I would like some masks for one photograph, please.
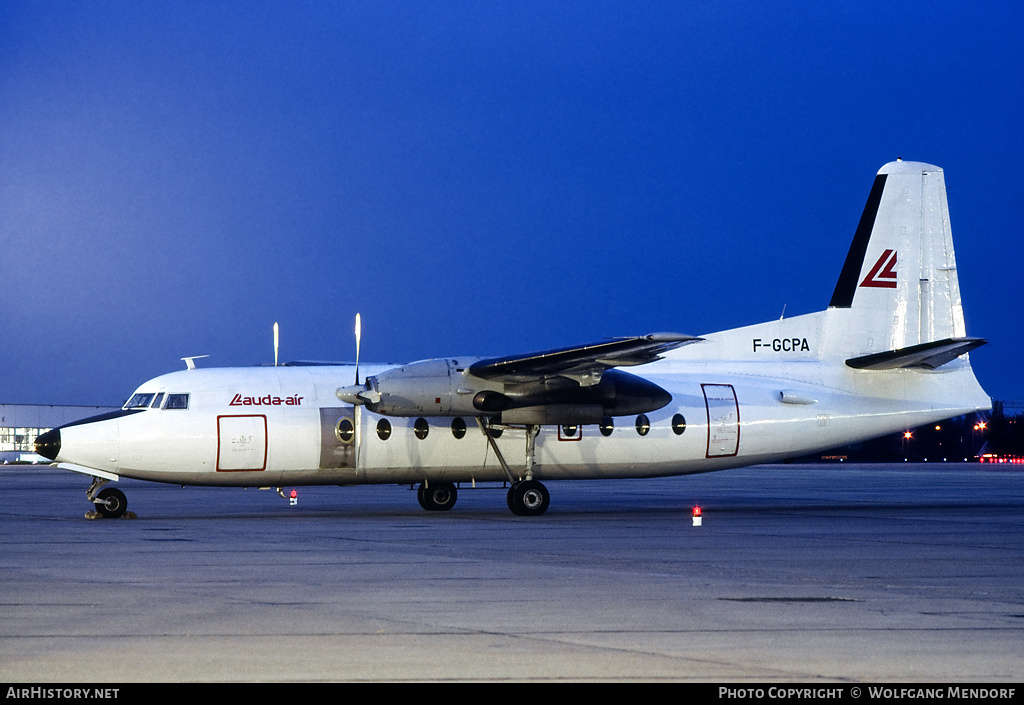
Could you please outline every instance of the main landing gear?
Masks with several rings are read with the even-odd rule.
[[[507,497],[508,508],[517,516],[539,516],[547,510],[550,502],[549,492],[543,484],[533,478],[533,471],[535,452],[535,442],[541,426],[530,424],[526,425],[526,466],[524,476],[515,477],[496,443],[488,425],[478,416],[477,420],[511,485]]]
[[[512,484],[508,492],[507,501],[509,509],[518,516],[539,516],[547,510],[550,500],[549,492],[543,484],[535,480],[523,480]]]
[[[550,502],[549,492],[543,484],[535,480],[524,480],[513,483],[507,492],[507,503],[510,510],[518,516],[539,516],[547,510]],[[457,489],[454,484],[445,482],[425,482],[418,485],[417,498],[422,508],[428,511],[448,511],[454,506],[457,498]]]
[[[417,497],[420,504],[427,511],[447,511],[453,507],[457,499],[457,490],[455,484],[444,482],[431,483],[425,482],[418,487]]]
[[[539,516],[547,510],[550,503],[550,495],[546,487],[540,482],[533,479],[535,441],[540,429],[539,425],[526,425],[526,465],[525,472],[521,477],[513,474],[490,432],[490,425],[478,416],[477,421],[489,444],[498,459],[510,485],[507,495],[507,506],[516,516]],[[417,496],[420,506],[429,511],[447,511],[453,507],[457,498],[457,490],[455,484],[448,482],[431,482],[426,480],[418,487]]]
[[[111,487],[103,487],[109,480],[95,477],[87,492],[87,499],[94,504],[95,511],[86,513],[86,518],[121,518],[127,514],[129,518],[134,518],[134,514],[127,512],[127,498],[121,490]]]

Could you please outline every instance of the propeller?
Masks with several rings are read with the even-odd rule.
[[[359,374],[360,342],[361,340],[361,318],[359,313],[357,312],[355,319],[355,339],[356,347],[355,370],[355,384],[360,385]]]
[[[273,326],[274,343],[274,347],[275,367],[278,366],[279,340],[279,326],[276,321]]]
[[[355,405],[380,402],[380,394],[373,390],[367,389],[367,385],[360,383],[359,368],[361,333],[361,317],[357,312],[355,322],[356,357],[355,366],[355,385],[346,387],[339,387],[336,391],[336,396],[342,401]]]

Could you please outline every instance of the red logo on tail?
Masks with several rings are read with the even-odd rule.
[[[897,255],[896,250],[886,249],[874,265],[860,285],[862,287],[887,288],[897,288],[897,274],[895,270],[897,259]]]

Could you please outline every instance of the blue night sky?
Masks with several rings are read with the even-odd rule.
[[[995,399],[1024,399],[1020,298],[1024,80],[1024,5],[1019,2],[495,2],[179,2],[6,1],[0,4],[0,331],[0,402],[118,405],[145,379],[184,367],[180,357],[208,354],[207,367],[273,363],[272,324],[281,323],[281,359],[352,360],[354,315],[362,312],[364,361],[399,362],[444,355],[504,355],[661,330],[698,334],[823,309],[828,303],[877,169],[898,157],[944,167],[969,333],[991,341],[971,356],[980,381]]]

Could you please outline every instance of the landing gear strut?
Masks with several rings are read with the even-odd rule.
[[[536,445],[536,438],[540,430],[540,426],[531,424],[526,425],[526,467],[524,477],[515,477],[490,433],[489,425],[478,417],[477,422],[484,433],[511,485],[507,497],[507,503],[510,510],[518,516],[539,516],[547,510],[550,502],[549,492],[543,484],[533,479],[533,469]]]

